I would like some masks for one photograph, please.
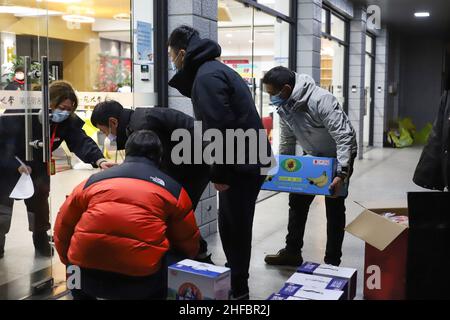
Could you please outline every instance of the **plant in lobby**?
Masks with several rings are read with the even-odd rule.
[[[117,57],[113,57],[107,54],[99,54],[99,66],[97,84],[96,89],[101,92],[117,92],[120,88],[127,87],[131,87],[131,66],[129,58],[124,60]]]

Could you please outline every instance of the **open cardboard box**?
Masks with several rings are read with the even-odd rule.
[[[393,213],[399,216],[408,216],[408,209],[403,207],[394,207],[382,208],[359,204],[364,208],[362,213],[351,223],[346,227],[346,231],[366,242],[365,251],[364,294],[365,299],[374,300],[400,300],[405,299],[406,281],[407,254],[408,248],[408,227],[394,222],[387,218],[382,216],[385,213]]]

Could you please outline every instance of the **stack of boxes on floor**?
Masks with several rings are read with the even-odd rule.
[[[204,239],[210,235],[217,233],[218,228],[217,223],[218,216],[217,197],[217,193],[212,182],[206,188],[196,209],[195,214],[196,220],[202,236]]]
[[[298,268],[296,273],[289,278],[279,292],[271,295],[267,300],[353,300],[356,294],[357,274],[357,270],[352,268],[336,267],[335,266],[306,262]]]

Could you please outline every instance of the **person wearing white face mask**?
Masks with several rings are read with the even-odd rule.
[[[25,201],[29,218],[29,227],[33,235],[33,241],[37,254],[44,256],[52,256],[52,251],[47,233],[50,228],[49,217],[49,207],[48,200],[50,188],[50,175],[55,173],[55,167],[53,159],[47,164],[43,162],[41,148],[33,151],[33,161],[25,163],[25,166],[19,164],[15,157],[25,160],[25,150],[24,146],[25,136],[23,110],[7,110],[8,116],[0,118],[0,170],[2,174],[0,189],[0,259],[4,254],[4,248],[6,236],[10,228],[14,200],[8,197],[22,173],[31,174],[35,192],[33,196]],[[78,105],[78,100],[74,90],[69,83],[62,81],[53,82],[49,89],[51,113],[50,138],[50,148],[53,152],[65,141],[70,151],[74,153],[83,161],[101,169],[107,169],[115,165],[104,159],[101,151],[97,145],[83,130],[84,122],[74,113]],[[32,120],[32,130],[33,134],[32,141],[42,140],[42,117],[34,116]],[[16,117],[13,113],[19,113]]]
[[[12,80],[5,88],[5,90],[12,91],[22,91],[24,90],[25,78],[25,74],[23,66],[19,66],[15,68],[14,72],[14,76]]]

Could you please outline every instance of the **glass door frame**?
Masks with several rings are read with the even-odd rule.
[[[257,0],[234,0],[241,3],[248,7],[250,7],[255,10],[260,11],[274,17],[281,22],[285,22],[289,23],[290,27],[289,34],[289,69],[296,70],[297,66],[297,30],[298,4],[297,0],[290,0],[290,17],[284,14],[262,4],[257,2]]]
[[[338,42],[340,44],[344,46],[345,53],[344,54],[344,84],[343,82],[344,102],[343,109],[348,115],[349,83],[349,61],[350,29],[349,25],[350,21],[347,17],[341,14],[327,5],[328,4],[323,3],[322,10],[325,10],[326,14],[325,28],[326,32],[322,32],[322,37],[332,41]],[[331,16],[333,15],[344,21],[345,25],[345,38],[344,40],[334,37],[331,33]]]
[[[365,34],[372,39],[372,52],[365,51],[365,54],[371,56],[371,86],[370,95],[371,101],[369,115],[370,119],[369,138],[369,145],[371,148],[374,144],[374,135],[375,101],[375,82],[376,48],[376,35],[369,32]]]
[[[48,12],[44,14],[30,15],[27,19],[34,19],[32,24],[36,24],[37,34],[30,34],[31,39],[37,40],[37,55],[19,55],[16,51],[16,59],[22,59],[25,76],[24,90],[19,90],[23,95],[18,107],[13,107],[9,110],[24,110],[17,113],[12,113],[10,117],[23,117],[24,124],[23,128],[24,134],[24,141],[20,141],[25,147],[25,154],[23,159],[18,159],[25,163],[42,161],[48,166],[50,159],[50,107],[49,84],[50,78],[49,57],[50,53],[49,42],[49,17],[47,3],[42,1],[35,9]],[[56,249],[53,256],[41,258],[46,262],[40,267],[30,271],[0,285],[0,295],[8,299],[26,299],[50,292],[54,285],[53,272],[53,260],[56,254]],[[54,213],[51,207],[51,190],[48,195],[49,222],[52,227],[46,232],[50,237],[53,233],[52,217]],[[34,132],[34,123],[36,119],[38,109],[42,114],[42,129]],[[39,90],[33,90],[32,79],[39,79]],[[40,69],[33,70],[30,65],[38,62]],[[34,158],[34,154],[42,152],[42,160]],[[16,208],[14,203],[11,209],[14,216],[18,214],[13,212]],[[5,4],[15,6],[13,1]],[[32,97],[28,97],[31,91],[35,93]],[[8,114],[1,114],[0,116],[8,118]],[[30,213],[27,204],[25,212]],[[52,179],[49,174],[49,187]],[[37,108],[36,102],[41,106]],[[17,50],[17,38],[15,45]],[[21,35],[19,32],[14,35]]]

